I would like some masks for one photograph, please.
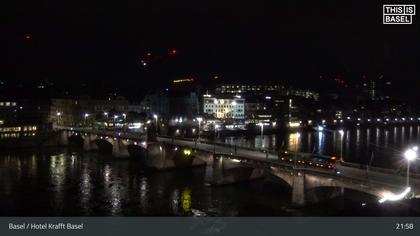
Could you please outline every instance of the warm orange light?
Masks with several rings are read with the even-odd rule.
[[[195,81],[194,80],[194,78],[188,78],[186,79],[182,79],[174,80],[171,82],[176,83],[191,82]]]

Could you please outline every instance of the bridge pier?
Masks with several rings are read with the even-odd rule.
[[[231,184],[239,182],[252,180],[264,177],[264,170],[260,168],[256,168],[249,166],[245,165],[236,159],[232,159],[219,155],[213,155],[213,163],[207,167],[206,172],[206,177],[205,181],[209,184],[213,186],[218,186],[227,184]]]
[[[206,162],[202,160],[205,158],[202,153],[196,151],[191,148],[187,147],[182,147],[169,144],[157,143],[149,143],[147,149],[147,153],[145,158],[145,162],[146,166],[155,169],[161,170],[181,168],[189,168],[206,165]]]
[[[58,145],[65,146],[67,146],[69,143],[69,132],[64,130],[63,131],[59,131]]]
[[[160,170],[174,168],[175,164],[173,160],[169,159],[167,159],[167,152],[163,145],[158,143],[152,143],[148,144],[147,149],[145,160],[145,165],[148,167]]]
[[[305,185],[305,172],[295,171],[293,174],[292,189],[291,200],[292,206],[298,207],[302,207],[306,205]]]
[[[196,150],[194,152],[194,158],[192,164],[192,166],[206,166],[212,164],[213,160],[212,161],[213,154],[206,152],[204,152]]]
[[[94,151],[99,150],[99,149],[98,145],[94,142],[97,138],[97,136],[96,135],[88,134],[84,136],[83,137],[83,150],[86,151]]]
[[[112,154],[114,157],[121,158],[129,157],[130,155],[128,151],[127,146],[120,138],[114,138],[112,142]]]

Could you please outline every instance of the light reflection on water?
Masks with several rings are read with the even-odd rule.
[[[8,216],[20,215],[33,216],[72,216],[85,215],[114,216],[142,216],[212,214],[220,214],[228,216],[237,211],[238,204],[231,202],[232,197],[240,199],[241,192],[225,192],[221,189],[212,189],[204,185],[205,168],[198,168],[191,170],[155,172],[145,169],[139,160],[133,159],[120,160],[114,159],[108,155],[95,153],[69,152],[65,150],[43,152],[36,151],[20,152],[9,155],[0,154],[0,209],[1,215]],[[248,191],[252,192],[252,188],[241,186]],[[224,208],[223,212],[218,211],[220,206]]]
[[[92,196],[92,183],[91,174],[89,169],[85,164],[82,168],[82,170],[81,177],[79,186],[81,197],[81,206],[86,214],[90,214],[91,212],[90,203]],[[73,154],[72,157],[74,157]]]

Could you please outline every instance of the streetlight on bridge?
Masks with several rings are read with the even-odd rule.
[[[62,113],[60,112],[58,112],[56,113],[57,117],[57,124],[60,125],[61,123],[61,117]]]
[[[259,125],[261,128],[261,138],[264,139],[263,133],[264,135],[263,130],[264,132],[264,123],[260,122],[256,124]]]
[[[341,162],[345,161],[343,159],[343,144],[344,134],[344,130],[341,129],[338,131],[340,135],[340,162]]]
[[[216,124],[214,126],[214,133],[215,139],[217,137],[217,133],[219,128],[220,128],[220,125]]]
[[[89,116],[89,114],[87,113],[84,114],[85,125],[87,125],[87,119]]]
[[[118,115],[114,115],[113,118],[113,125],[114,129],[115,129],[117,121],[117,119],[120,117]]]
[[[410,162],[416,159],[417,157],[417,155],[418,147],[414,147],[405,151],[404,156],[407,161],[407,179],[406,184],[408,188],[409,186],[409,176]]]
[[[201,123],[203,120],[203,118],[201,117],[197,117],[196,119],[198,122],[199,127],[198,128],[198,140],[200,140]]]
[[[158,132],[157,127],[158,129],[158,116],[159,115],[155,114],[153,116],[155,120],[155,132],[157,133]]]

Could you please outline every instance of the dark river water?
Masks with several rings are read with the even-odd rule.
[[[120,159],[112,158],[110,154],[102,153],[84,152],[77,148],[58,148],[54,149],[33,149],[0,151],[0,216],[187,216],[196,215],[219,216],[420,216],[420,204],[418,200],[406,200],[385,205],[377,205],[377,199],[369,195],[345,189],[342,196],[302,208],[293,208],[290,203],[291,190],[271,177],[255,181],[216,187],[206,186],[204,182],[206,167],[199,168],[158,172],[145,168],[139,158]],[[419,127],[402,128],[383,130],[347,130],[343,138],[344,156],[346,160],[365,162],[370,157],[372,150],[375,154],[375,160],[378,165],[389,163],[398,164],[401,150],[412,143],[418,141]],[[299,150],[308,150],[325,153],[336,152],[340,145],[334,132],[324,132],[324,134],[302,132],[297,139],[295,134],[265,136],[263,140],[259,137],[230,137],[225,140],[232,141],[236,139],[243,145],[277,147],[285,145],[289,148],[293,147]]]

